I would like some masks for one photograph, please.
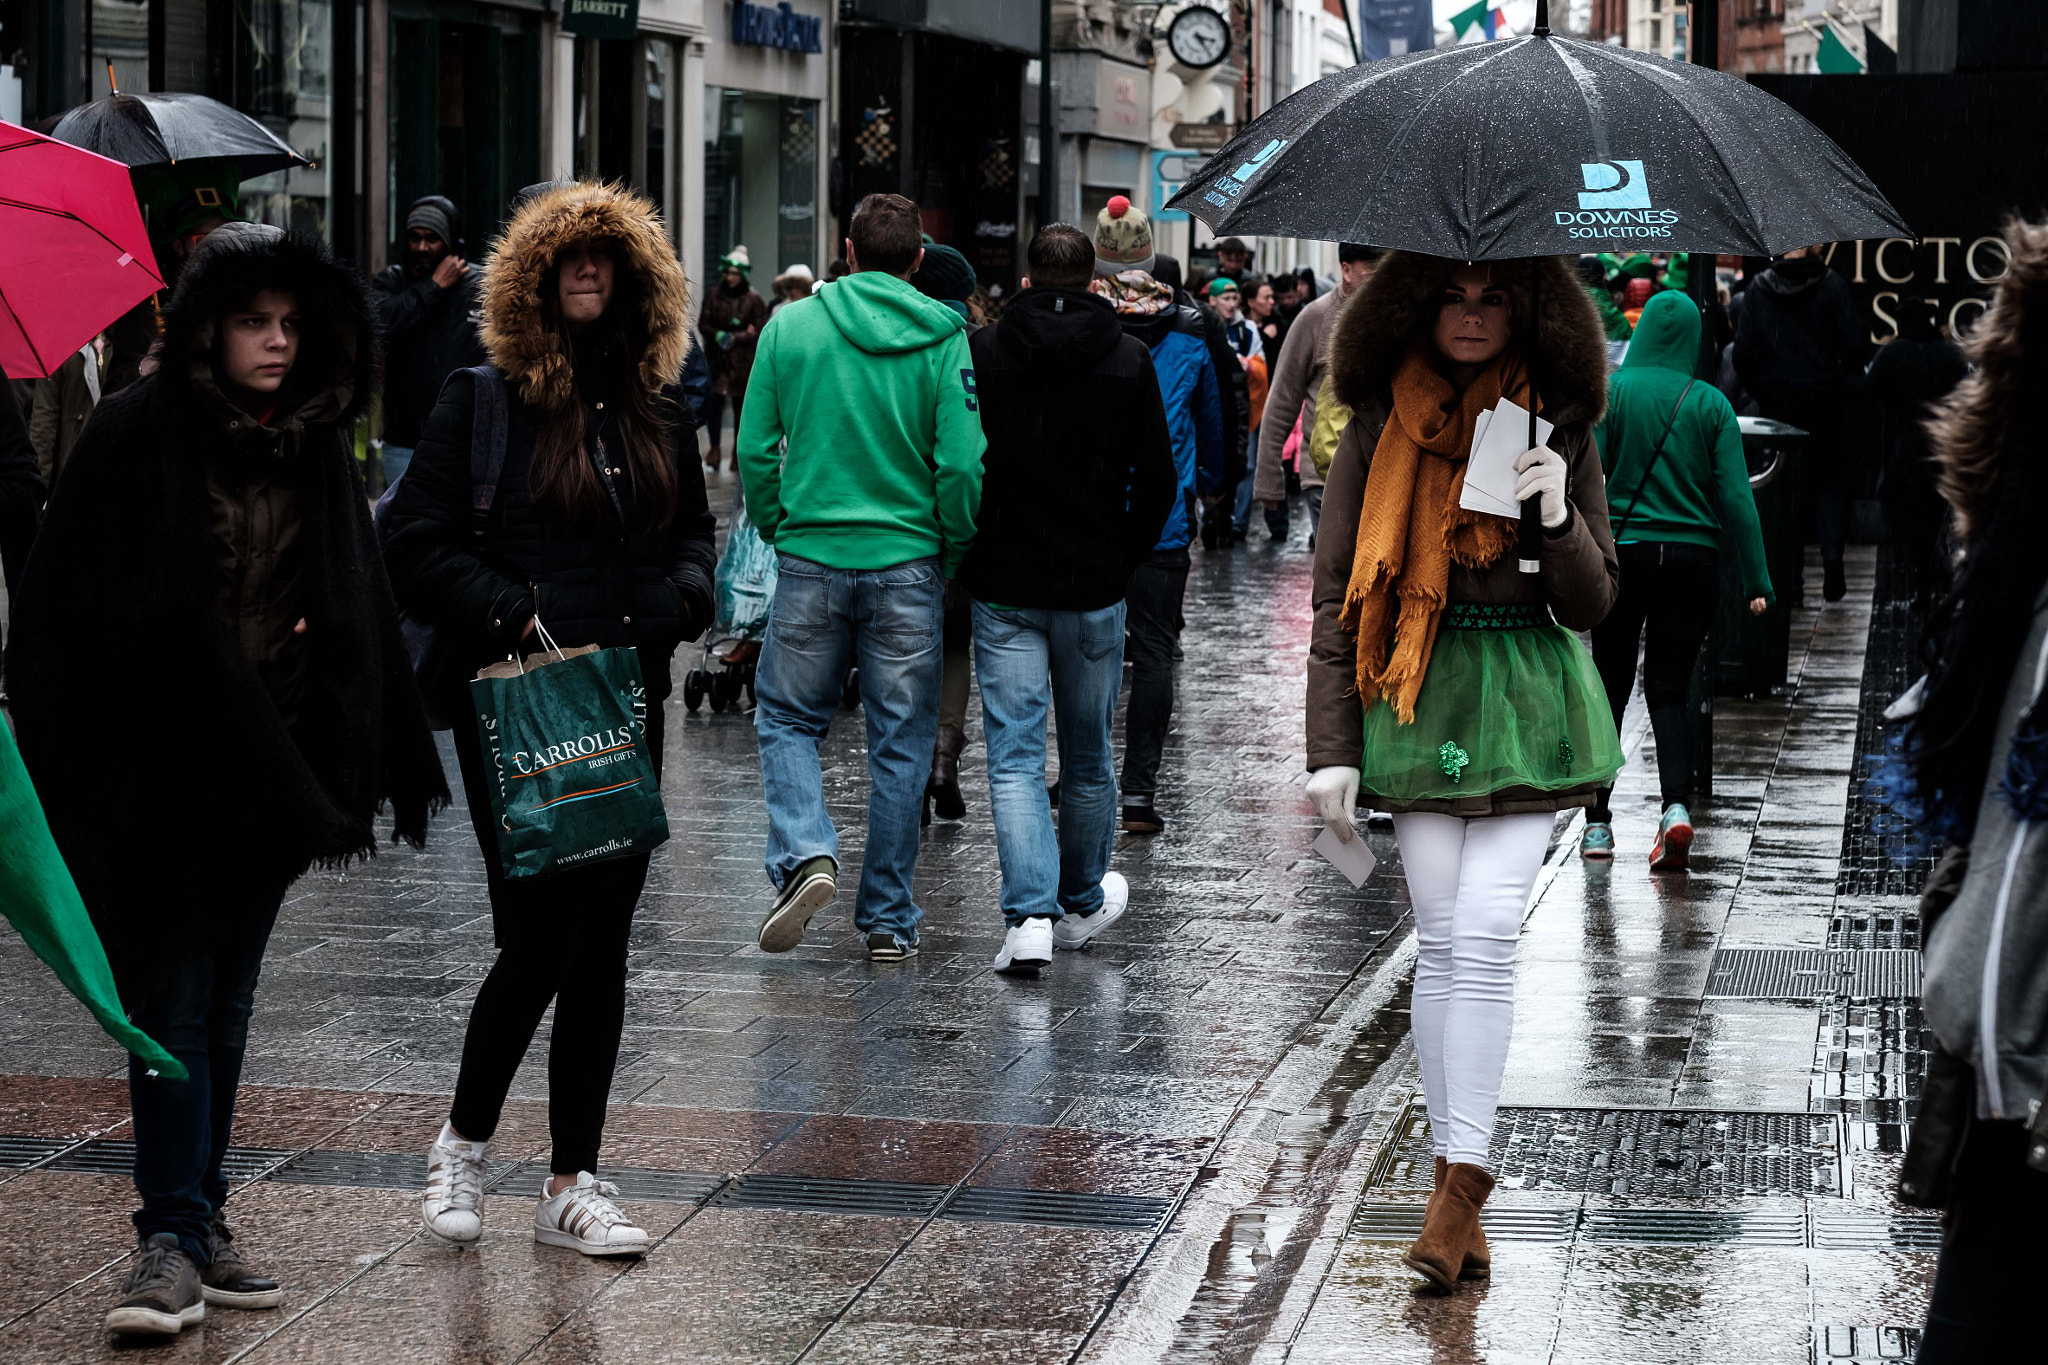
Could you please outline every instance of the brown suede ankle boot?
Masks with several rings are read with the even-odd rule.
[[[1428,1208],[1422,1232],[1403,1257],[1403,1263],[1442,1288],[1453,1289],[1461,1276],[1482,1277],[1490,1274],[1490,1255],[1479,1221],[1480,1210],[1493,1189],[1494,1179],[1481,1167],[1467,1163],[1448,1164],[1442,1189]]]

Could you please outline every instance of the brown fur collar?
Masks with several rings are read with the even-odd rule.
[[[617,185],[565,181],[537,195],[521,206],[494,245],[483,272],[481,337],[492,362],[514,382],[524,400],[552,414],[565,408],[575,397],[572,362],[544,321],[539,290],[543,276],[565,249],[600,237],[619,243],[622,265],[638,276],[642,295],[642,328],[647,339],[639,360],[640,378],[652,394],[679,380],[690,343],[688,284],[654,207],[645,199]]]
[[[1955,510],[1959,538],[1965,541],[1990,520],[2003,461],[2018,457],[2021,441],[2040,447],[2037,422],[2020,407],[2035,404],[2048,383],[2048,220],[2031,222],[2015,218],[2007,222],[2003,236],[2011,258],[2009,269],[1963,349],[1974,369],[1935,410],[1929,424],[1940,490]]]
[[[1454,261],[1396,250],[1385,255],[1367,282],[1342,303],[1330,343],[1330,372],[1336,396],[1356,411],[1385,410],[1391,405],[1391,381],[1413,339],[1432,323],[1441,285]],[[1532,376],[1544,417],[1560,425],[1597,421],[1604,414],[1608,365],[1603,331],[1590,297],[1564,257],[1542,257],[1540,311]],[[1529,317],[1530,272],[1526,261],[1493,263],[1509,294],[1517,320]]]

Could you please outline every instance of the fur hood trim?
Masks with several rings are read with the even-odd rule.
[[[272,429],[299,428],[315,423],[349,424],[367,410],[378,389],[380,359],[375,314],[364,279],[351,267],[335,260],[320,240],[261,224],[229,223],[208,236],[185,265],[164,315],[158,367],[158,385],[181,398],[208,406],[224,404],[214,372],[213,354],[221,312],[268,288],[293,293],[300,314],[300,348]]]
[[[1336,397],[1357,412],[1391,408],[1391,382],[1414,338],[1425,333],[1434,321],[1436,303],[1443,280],[1457,262],[1417,253],[1391,251],[1383,258],[1366,283],[1343,302],[1330,341],[1330,372]],[[1541,266],[1540,314],[1531,376],[1544,417],[1559,425],[1597,422],[1605,411],[1608,364],[1604,333],[1592,301],[1566,257],[1544,257]],[[1529,317],[1531,273],[1525,260],[1492,263],[1510,296],[1517,320]]]
[[[492,363],[517,385],[521,398],[546,412],[557,413],[575,401],[574,365],[543,318],[540,290],[543,278],[566,249],[603,238],[618,244],[619,265],[638,279],[641,319],[631,333],[640,339],[639,374],[650,395],[679,381],[690,344],[688,284],[655,208],[648,200],[616,184],[562,182],[546,188],[521,205],[493,247],[483,272],[481,338]]]
[[[2038,427],[2021,406],[2034,404],[2048,384],[2048,221],[2008,220],[2002,235],[2010,257],[2009,268],[1963,350],[1973,369],[1935,409],[1928,425],[1940,489],[1955,511],[1959,536],[1964,542],[1990,521],[2005,457],[2018,455],[2021,442],[2039,447]]]

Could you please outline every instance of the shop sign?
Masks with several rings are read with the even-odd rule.
[[[561,26],[564,32],[593,39],[630,39],[637,35],[639,0],[562,0],[562,15]]]
[[[1198,150],[1155,150],[1151,153],[1153,190],[1152,197],[1152,217],[1155,222],[1185,221],[1188,216],[1185,211],[1165,208],[1167,201],[1180,191],[1186,181],[1194,177],[1209,158],[1206,153]]]
[[[1214,151],[1224,146],[1239,131],[1235,125],[1219,123],[1176,123],[1171,126],[1169,137],[1173,147]]]
[[[772,7],[734,0],[732,7],[731,41],[738,44],[772,47],[805,54],[822,53],[822,18],[795,13],[788,0]]]

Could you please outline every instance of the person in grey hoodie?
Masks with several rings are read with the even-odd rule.
[[[1930,426],[1943,494],[1952,506],[1963,552],[1952,591],[1928,627],[1937,649],[1928,677],[1892,710],[1904,716],[1902,790],[1918,799],[1927,832],[1950,845],[1922,903],[1925,932],[1924,1011],[1939,1043],[1898,1190],[1909,1203],[1947,1207],[1944,1242],[1920,1353],[1920,1365],[1992,1359],[2037,1315],[2032,1298],[2048,1266],[2048,989],[2048,644],[2048,561],[2038,546],[2048,511],[2048,439],[2030,411],[2048,383],[2048,355],[2025,344],[2048,326],[2048,222],[2014,222],[2005,231],[2012,264],[1966,350],[1976,369],[1937,410]]]

